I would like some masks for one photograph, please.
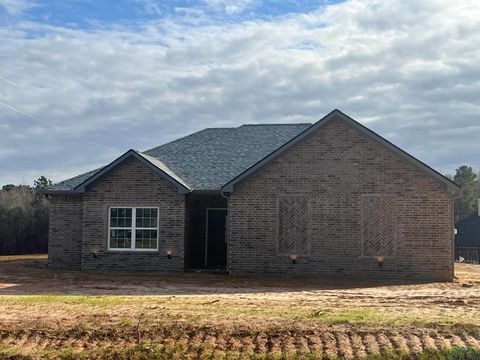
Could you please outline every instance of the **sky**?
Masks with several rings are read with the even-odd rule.
[[[41,175],[59,181],[109,163],[129,149],[145,150],[207,127],[232,127],[247,123],[282,123],[315,122],[336,107],[442,173],[452,173],[463,163],[480,168],[480,3],[476,0],[349,0],[343,1],[313,0],[103,0],[0,0],[0,184],[30,184]]]

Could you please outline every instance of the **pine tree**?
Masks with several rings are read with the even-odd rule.
[[[478,186],[476,174],[470,166],[462,165],[456,171],[456,173],[453,179],[461,188],[457,193],[455,197],[455,221],[457,221],[472,213],[477,211]]]

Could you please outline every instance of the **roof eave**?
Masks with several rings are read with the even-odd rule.
[[[44,195],[79,195],[82,194],[78,192],[73,190],[50,190],[46,189],[44,190],[40,190],[39,192]]]

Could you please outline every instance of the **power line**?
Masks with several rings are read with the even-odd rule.
[[[12,81],[0,75],[0,80],[2,80],[13,86],[17,87],[18,89],[23,90],[21,87]],[[124,136],[110,129],[109,128],[109,132],[130,142],[132,141],[131,139]],[[10,108],[11,109],[19,112],[26,116],[27,116],[35,120],[39,121],[39,119],[36,119],[32,117],[32,116],[21,111],[5,104],[1,104],[3,105]],[[48,126],[56,126],[55,124],[51,124]],[[47,105],[51,106],[53,105],[49,104]]]
[[[0,102],[0,106],[1,105],[14,111],[27,117],[44,125],[56,128],[59,128],[59,126],[40,119],[29,114],[19,109],[9,105],[2,102]],[[79,135],[69,132],[67,133],[72,136],[73,136],[93,145],[99,146],[109,150],[115,150],[114,148],[103,145],[92,141]]]
[[[0,75],[0,79],[8,83],[9,84],[18,88],[21,89],[21,87],[15,83],[11,81]]]

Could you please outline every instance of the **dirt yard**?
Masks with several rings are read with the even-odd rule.
[[[397,351],[414,354],[426,349],[443,349],[453,347],[480,348],[480,265],[458,264],[456,268],[457,281],[450,283],[406,284],[402,283],[388,284],[364,280],[332,279],[239,278],[222,275],[189,273],[179,274],[123,274],[66,272],[45,268],[46,257],[36,256],[27,259],[12,257],[0,259],[0,353],[38,357],[54,357],[61,353],[98,355],[99,351],[145,345],[152,349],[161,348],[173,357],[204,358],[240,357],[257,355],[295,357],[306,354],[316,358],[361,358],[367,355]]]

